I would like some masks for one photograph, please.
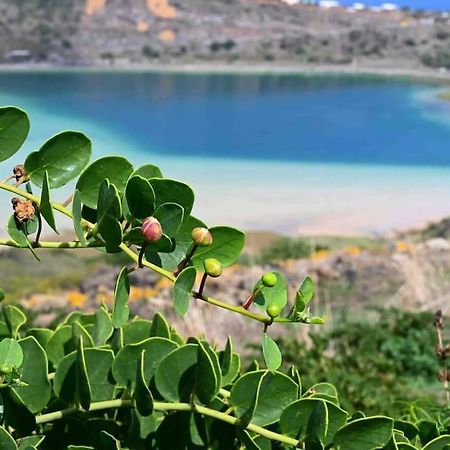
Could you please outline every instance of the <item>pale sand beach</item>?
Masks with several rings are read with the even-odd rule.
[[[285,62],[269,63],[244,63],[236,62],[230,63],[216,62],[174,63],[170,64],[164,63],[118,63],[111,65],[69,66],[43,63],[0,64],[0,72],[41,72],[45,73],[60,72],[116,72],[169,73],[195,75],[210,74],[263,75],[303,75],[307,76],[322,75],[339,75],[370,76],[388,78],[397,78],[432,81],[443,83],[450,83],[450,70],[411,66],[398,66],[394,61],[389,67],[382,65],[370,65],[346,64],[336,65],[314,64],[301,64]]]

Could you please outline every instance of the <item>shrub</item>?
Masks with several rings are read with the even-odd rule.
[[[25,313],[13,305],[4,304],[0,311],[0,390],[2,405],[0,448],[5,450],[32,449],[198,449],[257,449],[284,448],[370,450],[377,448],[397,448],[397,442],[419,445],[429,442],[427,450],[443,448],[450,442],[450,436],[445,435],[446,420],[424,427],[425,432],[411,423],[399,423],[388,417],[349,416],[340,406],[336,389],[328,383],[318,383],[304,392],[297,369],[281,372],[282,354],[268,332],[273,324],[324,324],[323,320],[310,314],[310,304],[314,292],[312,280],[308,276],[301,284],[286,316],[279,315],[288,302],[286,282],[282,274],[277,272],[266,274],[257,281],[244,305],[239,307],[206,295],[208,277],[217,277],[238,259],[244,244],[244,233],[226,226],[207,228],[203,222],[191,215],[195,194],[185,183],[163,177],[159,168],[149,164],[135,170],[125,158],[108,156],[90,163],[91,142],[83,133],[68,131],[54,136],[14,168],[11,178],[0,183],[0,189],[13,195],[13,213],[7,223],[8,239],[0,239],[0,244],[30,252],[23,271],[39,257],[40,249],[72,249],[97,248],[106,253],[122,253],[129,258],[131,266],[124,266],[117,279],[112,310],[103,305],[94,314],[72,313],[53,329],[29,328]],[[229,341],[222,351],[204,340],[192,337],[185,341],[158,313],[151,320],[135,317],[130,321],[128,303],[130,289],[129,272],[151,269],[172,283],[174,307],[180,315],[185,315],[193,298],[261,323],[263,356],[266,370],[256,366],[244,374],[240,369],[240,358]],[[18,151],[27,137],[30,125],[26,113],[14,107],[0,108],[0,161],[6,161]],[[41,236],[43,221],[56,232],[59,227],[54,214],[60,213],[72,219],[76,239],[69,241],[42,241]],[[53,201],[54,190],[76,179],[74,193],[63,204]],[[202,278],[199,287],[195,289],[197,274]],[[6,296],[0,290],[0,301]]]

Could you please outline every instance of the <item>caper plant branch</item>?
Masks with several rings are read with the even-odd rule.
[[[236,417],[199,405],[187,403],[175,403],[153,402],[154,410],[163,412],[176,411],[188,411],[193,412],[216,419],[234,426],[242,426],[240,419]],[[280,442],[297,447],[303,442],[292,438],[266,429],[250,422],[244,429],[255,433],[268,439]],[[133,400],[119,399],[92,403],[88,411],[89,412],[121,408],[133,408],[135,405]],[[77,407],[72,407],[67,409],[36,416],[36,424],[43,424],[55,421],[74,414],[85,411]]]
[[[43,241],[37,242],[31,242],[30,245],[34,248],[40,248],[55,249],[59,248],[66,249],[71,249],[94,248],[102,247],[105,245],[100,242],[89,242],[86,247],[78,241],[70,241],[64,242],[56,241],[58,242],[48,241],[50,242]],[[20,245],[14,241],[5,239],[0,239],[0,245],[21,249],[27,249],[30,247]]]
[[[226,303],[212,297],[205,295],[193,290],[191,293],[193,297],[215,306],[234,312],[265,324],[273,322],[282,323],[292,323],[292,319],[278,317],[273,320],[266,316],[248,311],[241,306],[237,306]],[[0,190],[5,190],[32,201],[40,206],[40,199],[36,196],[14,186],[0,181]],[[177,279],[174,274],[143,259],[142,264],[146,267],[173,282]],[[137,264],[139,261],[139,255],[129,248],[126,244],[122,243],[118,248]],[[53,209],[68,217],[73,219],[73,215],[71,211],[61,204],[54,202],[50,202]],[[81,225],[91,230],[91,233],[96,231],[96,225],[82,218]],[[44,242],[37,245],[44,248],[58,248],[61,243],[55,242],[48,246],[43,247]],[[80,247],[74,247],[70,246],[62,248],[82,248]],[[26,248],[18,246],[15,248]],[[1,242],[0,245],[6,245]]]

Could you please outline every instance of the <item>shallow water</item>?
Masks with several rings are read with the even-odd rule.
[[[233,223],[244,228],[273,229],[289,232],[378,232],[418,224],[450,213],[450,105],[435,99],[440,88],[419,83],[366,77],[336,76],[310,76],[188,75],[137,73],[65,72],[61,73],[0,73],[0,104],[14,104],[28,110],[33,124],[30,138],[17,160],[53,134],[66,128],[83,130],[93,139],[95,157],[110,153],[124,155],[137,164],[148,162],[159,164],[167,175],[189,180],[199,192],[196,212],[211,223]],[[2,165],[1,176],[9,169]]]

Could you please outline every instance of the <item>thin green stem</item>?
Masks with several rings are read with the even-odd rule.
[[[57,249],[55,248],[71,249],[90,248],[103,247],[105,244],[94,242],[90,243],[89,242],[87,246],[83,246],[79,241],[55,242],[47,242],[41,241],[37,243],[30,243],[33,248],[38,248]],[[17,242],[10,240],[0,239],[0,245],[22,249],[29,249],[29,246],[20,246]]]
[[[167,412],[168,411],[191,411],[225,422],[234,426],[242,426],[239,418],[203,406],[186,403],[174,403],[154,402],[154,409],[157,411]],[[302,442],[281,434],[271,431],[250,422],[245,428],[249,431],[253,432],[268,439],[294,446],[298,446]],[[134,400],[114,400],[92,403],[89,409],[89,412],[111,409],[124,408],[130,408],[134,407]],[[42,424],[59,420],[67,416],[83,411],[76,407],[66,409],[36,416],[36,424]]]

